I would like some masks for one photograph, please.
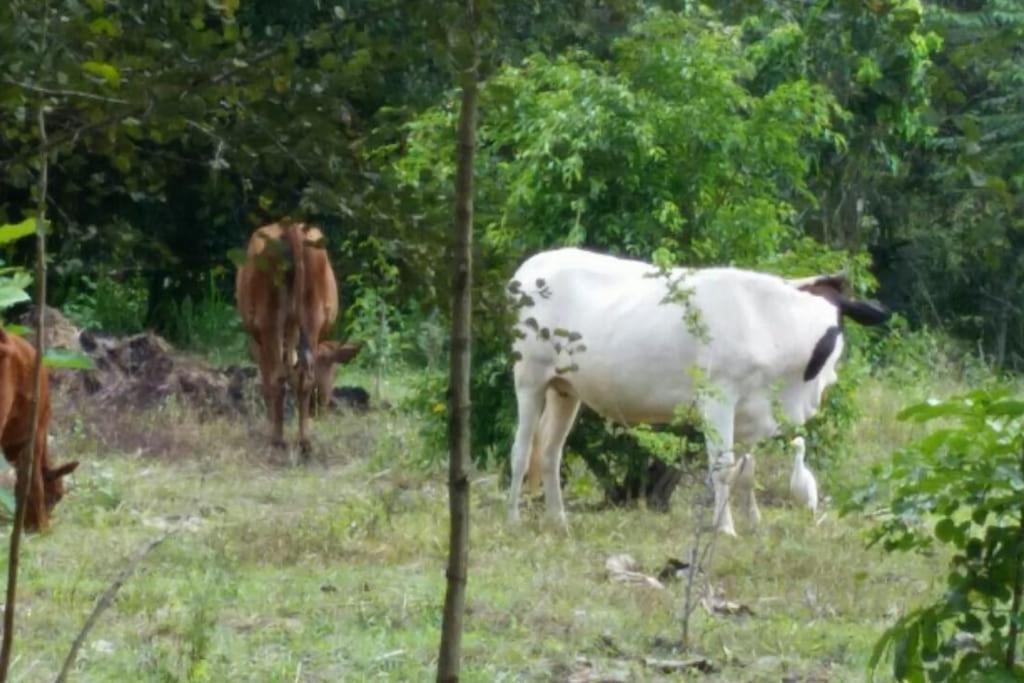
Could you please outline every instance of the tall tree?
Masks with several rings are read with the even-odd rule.
[[[455,186],[455,213],[453,257],[452,318],[450,374],[449,439],[450,448],[449,479],[450,532],[447,584],[438,667],[437,681],[446,683],[459,680],[461,647],[468,566],[469,534],[469,484],[467,470],[470,460],[470,387],[473,185],[473,167],[476,138],[476,120],[479,61],[476,0],[466,0],[466,24],[457,58],[462,94],[457,143],[457,166]]]

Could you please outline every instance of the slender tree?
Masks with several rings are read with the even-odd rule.
[[[475,0],[466,0],[465,49],[460,50],[458,65],[462,96],[457,145],[457,165],[455,191],[451,345],[449,399],[449,438],[450,454],[449,477],[450,533],[446,592],[438,666],[437,681],[447,683],[459,681],[461,647],[467,578],[469,535],[469,485],[467,467],[470,460],[470,382],[473,186],[473,168],[476,139],[476,117],[478,84],[477,9]]]
[[[40,102],[38,116],[41,152],[41,162],[36,230],[37,241],[35,322],[36,338],[36,355],[33,373],[33,391],[31,399],[31,426],[28,443],[19,454],[17,464],[17,489],[15,514],[10,536],[7,585],[3,619],[3,635],[0,650],[0,683],[7,680],[13,644],[14,620],[21,537],[27,508],[27,500],[36,464],[34,456],[40,411],[39,400],[43,367],[46,288],[45,239],[46,207],[48,188],[48,158],[44,102]]]

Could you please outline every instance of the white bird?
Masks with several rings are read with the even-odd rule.
[[[792,440],[791,444],[795,447],[794,468],[790,481],[790,492],[800,506],[809,508],[815,514],[818,502],[817,484],[813,474],[804,464],[805,444],[803,437],[799,436]]]

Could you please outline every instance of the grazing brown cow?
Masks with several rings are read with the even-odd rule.
[[[0,445],[8,462],[16,466],[21,453],[27,448],[31,433],[31,396],[33,392],[33,372],[37,351],[23,338],[0,330],[0,430]],[[39,416],[34,449],[34,470],[28,493],[25,523],[26,530],[45,530],[49,525],[50,513],[64,495],[63,477],[76,469],[79,462],[73,461],[53,469],[48,458],[47,432],[50,415],[50,405],[47,373],[44,369],[41,380]]]
[[[351,360],[359,351],[358,345],[324,341],[338,314],[338,298],[336,280],[323,244],[324,236],[318,228],[299,223],[276,223],[257,229],[249,240],[245,264],[239,269],[236,279],[236,300],[244,326],[250,336],[250,350],[260,369],[264,396],[273,428],[272,441],[275,446],[283,446],[283,405],[285,384],[290,381],[294,389],[299,410],[299,444],[304,453],[309,453],[308,422],[312,392],[318,388],[321,397],[329,397],[336,365]]]

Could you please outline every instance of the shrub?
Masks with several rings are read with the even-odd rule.
[[[177,346],[206,354],[217,364],[233,362],[246,357],[244,332],[234,303],[223,294],[219,285],[219,273],[211,271],[208,275],[209,287],[205,297],[195,300],[186,295],[181,301],[170,301],[165,309],[166,331],[169,340]]]
[[[947,589],[939,599],[902,617],[880,637],[869,663],[873,671],[890,651],[895,679],[912,681],[975,680],[1021,680],[1024,670],[1019,661],[1018,635],[1024,620],[1021,603],[1024,592],[1024,398],[999,388],[979,390],[943,401],[931,401],[909,407],[900,414],[900,419],[938,424],[932,432],[909,447],[896,453],[891,462],[876,468],[871,480],[891,487],[890,515],[872,532],[871,544],[881,543],[886,552],[907,551],[931,553],[936,544],[948,545],[954,553],[947,571]],[[852,507],[863,508],[872,490],[866,489]]]
[[[64,306],[64,311],[69,318],[80,327],[117,334],[133,333],[144,330],[148,303],[148,292],[145,282],[141,277],[134,275],[119,279],[111,275],[101,274],[95,281],[85,276],[81,281],[81,288],[70,297]]]

